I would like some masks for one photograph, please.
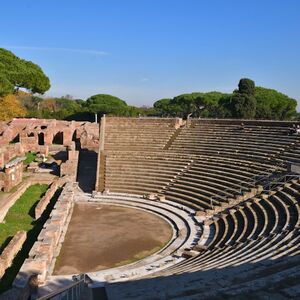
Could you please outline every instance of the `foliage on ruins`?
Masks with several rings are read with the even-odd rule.
[[[42,94],[49,90],[50,86],[50,82],[48,77],[44,73],[40,67],[30,61],[27,61],[16,56],[12,52],[2,48],[0,48],[0,96],[3,96],[12,93],[20,88],[24,88],[33,93],[38,93]]]

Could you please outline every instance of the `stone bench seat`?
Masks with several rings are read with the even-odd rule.
[[[212,184],[210,180],[205,180],[198,182],[191,182],[189,178],[182,178],[176,181],[176,186],[179,187],[183,187],[183,188],[188,190],[190,189],[195,191],[195,192],[199,191],[208,195],[217,195],[219,194],[228,197],[233,197],[234,193],[227,191],[227,186],[224,186],[220,184]],[[232,191],[236,193],[240,192],[237,190]]]
[[[250,151],[236,150],[220,150],[209,148],[204,148],[200,147],[196,148],[187,148],[182,147],[184,148],[172,148],[171,151],[181,152],[186,153],[191,153],[196,155],[200,155],[204,154],[205,155],[209,154],[211,156],[215,156],[219,158],[228,158],[245,160],[262,161],[267,162],[268,160],[270,164],[275,162],[276,160],[280,161],[280,152],[274,153],[269,153],[263,152],[259,153],[257,152],[255,153]]]
[[[252,135],[246,134],[244,135],[240,133],[236,134],[228,133],[225,132],[220,134],[212,133],[209,134],[205,133],[198,134],[196,133],[191,133],[185,132],[184,135],[180,135],[176,138],[176,142],[181,141],[188,141],[198,143],[198,142],[219,141],[236,142],[236,141],[252,143],[256,143],[261,144],[264,140],[268,144],[280,145],[284,145],[284,146],[292,144],[298,140],[294,137],[290,137],[274,136],[257,135],[251,134]]]
[[[195,207],[195,206],[199,207],[199,210],[202,210],[211,208],[209,199],[206,199],[206,201],[201,197],[196,197],[198,196],[193,197],[185,194],[182,194],[180,190],[173,188],[170,190],[165,191],[166,199],[169,200],[187,205],[189,207]],[[217,202],[213,200],[213,204],[217,205]]]
[[[269,243],[266,243],[263,251],[260,250],[262,249],[261,246],[256,248],[259,249],[261,249],[257,251],[260,251],[260,256],[265,255],[270,255],[267,253],[271,252],[269,251],[267,245],[269,245]],[[278,242],[281,241],[283,241],[283,238],[278,238]],[[265,226],[261,227],[265,229],[261,229],[263,230],[266,230],[267,228],[267,226]],[[274,208],[275,207],[271,208],[269,205],[269,209],[273,210]],[[236,252],[236,250],[232,250],[232,252]],[[273,247],[279,247],[275,245],[274,245]],[[268,221],[270,221],[270,218],[268,218]],[[272,233],[272,230],[270,230],[270,233]],[[257,237],[258,237],[262,235],[257,235]],[[218,261],[219,262],[220,262],[219,258]],[[257,254],[256,257],[258,257]],[[278,222],[277,225],[279,224]],[[211,266],[211,261],[210,264]],[[264,201],[263,199],[262,201]],[[278,216],[280,216],[279,214]],[[266,210],[266,207],[265,208]],[[284,248],[284,245],[283,246]],[[203,269],[203,266],[202,267]]]
[[[239,136],[243,137],[247,136],[252,137],[252,136],[257,137],[264,137],[268,139],[281,137],[284,140],[296,140],[297,136],[290,136],[289,137],[288,132],[282,132],[275,130],[276,131],[248,130],[228,130],[224,129],[224,130],[221,129],[219,130],[215,128],[211,130],[194,128],[183,128],[180,134],[182,136],[208,136],[206,137],[213,136],[228,136],[239,137]]]
[[[224,202],[227,203],[228,201],[226,197],[227,196],[216,194],[218,193],[210,193],[203,189],[191,188],[192,187],[186,188],[185,187],[185,186],[181,184],[177,184],[174,186],[170,186],[166,191],[166,195],[170,192],[177,192],[177,194],[182,196],[183,198],[190,197],[197,199],[197,200],[200,199],[210,204],[210,200],[212,203],[216,205],[220,205],[220,202]],[[217,197],[212,199],[211,200],[212,197]]]
[[[110,161],[106,160],[106,164],[107,164],[109,168],[127,168],[141,170],[145,169],[150,168],[163,171],[164,169],[169,170],[176,170],[178,171],[186,169],[189,163],[189,162],[178,162],[171,163],[173,162],[145,161],[141,161],[137,160],[132,162],[118,161]]]
[[[165,181],[161,180],[158,180],[154,178],[140,178],[140,180],[137,176],[137,178],[128,178],[128,180],[106,180],[105,183],[106,188],[108,188],[114,192],[113,187],[117,187],[121,188],[122,187],[126,188],[126,185],[130,186],[131,185],[143,186],[144,185],[145,187],[150,186],[155,190],[162,189],[164,185],[166,185],[168,181],[166,178]]]
[[[235,213],[229,213],[227,216],[227,228],[226,237],[225,234],[223,240],[217,245],[221,248],[222,248],[230,244],[234,244],[234,238],[236,234],[237,229],[239,224]]]
[[[110,186],[109,189],[111,192],[120,193],[126,193],[131,194],[142,195],[150,193],[154,191],[155,191],[155,186],[149,186],[129,185],[129,184],[125,186],[114,185],[116,186]]]
[[[201,158],[197,160],[197,164],[202,164],[200,163],[205,162],[205,164],[212,164],[214,168],[215,167],[221,166],[225,168],[233,168],[238,169],[238,168],[246,170],[249,172],[265,171],[265,170],[270,168],[270,166],[266,164],[261,164],[257,162],[249,161],[236,161],[228,160],[225,158],[219,159],[221,158],[214,157],[209,159],[205,158],[206,159],[201,159]]]
[[[147,166],[148,165],[152,166],[173,167],[173,168],[178,167],[183,168],[188,165],[191,162],[187,160],[186,161],[174,160],[167,160],[151,159],[147,159],[137,158],[134,160],[128,159],[112,158],[108,156],[106,159],[107,163],[111,165],[123,165],[128,166],[136,164],[137,165],[143,165]]]
[[[258,147],[257,145],[255,146],[248,145],[242,146],[238,144],[234,144],[230,145],[226,144],[227,145],[221,144],[203,144],[199,143],[197,144],[191,143],[193,144],[187,143],[180,143],[179,145],[173,144],[171,147],[172,150],[183,150],[189,152],[195,152],[195,153],[203,151],[208,151],[218,153],[227,153],[243,154],[247,154],[251,156],[260,156],[265,157],[265,156],[273,154],[274,155],[279,153],[283,148],[272,150],[275,148],[271,147],[267,149]]]
[[[137,172],[127,173],[125,177],[132,181],[139,178],[142,179],[155,179],[159,182],[165,180],[167,184],[168,183],[174,178],[174,173],[172,172],[164,172],[158,173],[154,171],[153,172],[149,172],[149,170],[145,173],[144,169],[140,172]],[[109,180],[110,181],[115,180],[116,182],[121,181],[124,177],[121,172],[117,174],[116,173],[118,172],[108,172],[105,176],[105,181]]]
[[[216,182],[225,182],[224,186],[229,185],[240,185],[242,181],[243,182],[250,182],[254,181],[254,174],[251,176],[245,177],[247,176],[243,176],[237,172],[235,173],[233,169],[232,172],[226,171],[223,172],[214,170],[214,168],[211,169],[207,167],[207,171],[205,173],[205,168],[191,168],[187,174],[185,175],[196,180],[198,178],[202,179],[205,174],[212,180],[216,180]]]
[[[270,144],[266,144],[266,142],[258,143],[254,143],[250,141],[245,142],[237,141],[233,141],[232,143],[221,141],[211,141],[207,142],[203,140],[195,142],[191,141],[183,140],[185,141],[178,141],[173,143],[171,147],[173,149],[179,148],[184,148],[186,147],[191,149],[195,148],[208,149],[206,148],[215,149],[221,151],[236,151],[241,152],[249,150],[254,153],[259,153],[264,152],[272,154],[277,154],[278,152],[286,150],[287,145]]]
[[[154,151],[160,149],[162,150],[164,146],[164,144],[150,144],[149,146],[148,142],[144,142],[146,143],[139,143],[139,145],[135,145],[137,146],[131,144],[125,145],[121,145],[120,147],[120,143],[116,144],[107,144],[104,149],[107,151],[119,151],[125,148],[128,150],[137,151],[135,150],[144,151]]]
[[[204,204],[188,201],[184,199],[183,199],[175,193],[166,193],[166,199],[169,201],[183,205],[188,207],[196,211],[203,211],[208,208],[210,207],[206,205],[208,204],[202,203]]]
[[[144,184],[145,187],[151,187],[155,190],[162,188],[163,184],[163,182],[162,181],[158,181],[154,179],[141,179],[140,181],[136,180],[138,179],[134,180],[128,179],[130,180],[116,181],[109,181],[106,186],[106,188],[109,188],[113,193],[113,187],[126,188],[127,184],[129,186],[138,186],[143,187]]]
[[[127,129],[123,130],[118,129],[114,131],[111,130],[106,133],[105,138],[108,139],[113,138],[122,139],[123,137],[127,137],[134,136],[142,138],[144,137],[153,138],[171,136],[174,131],[174,129],[165,129],[154,127],[155,128],[145,129],[146,130],[139,129],[135,129],[131,130]]]

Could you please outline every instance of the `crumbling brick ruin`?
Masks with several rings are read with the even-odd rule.
[[[70,160],[62,173],[70,172],[74,172],[75,168],[74,162],[72,163],[78,154],[75,150],[77,144],[82,148],[97,150],[99,139],[99,126],[95,123],[70,121],[62,121],[51,119],[24,119],[14,119],[9,122],[0,122],[0,189],[4,189],[4,191],[8,191],[21,182],[23,169],[21,160],[16,160],[15,158],[24,156],[27,151],[48,155],[49,151],[65,149],[69,149]]]

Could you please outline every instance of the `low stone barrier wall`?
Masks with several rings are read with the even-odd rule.
[[[60,176],[67,176],[71,178],[71,180],[75,182],[77,177],[77,173],[79,156],[79,151],[76,151],[75,143],[73,141],[72,144],[68,146],[68,160],[60,165]]]
[[[59,187],[63,186],[63,185],[65,181],[63,178],[57,178],[57,179],[53,181],[50,187],[42,198],[38,203],[35,209],[35,219],[36,219],[40,218],[46,208],[50,202],[50,201]]]
[[[21,249],[27,237],[27,235],[25,231],[18,231],[3,251],[0,256],[0,278],[2,278],[5,273],[5,270],[11,266],[13,260],[16,255]]]
[[[0,209],[0,222],[4,222],[3,221],[7,213],[11,206],[15,205],[14,204],[26,190],[31,184],[31,182],[30,181],[26,181],[22,183],[21,183],[20,187],[15,192],[11,194],[7,197],[7,201],[5,203]]]
[[[22,183],[16,191],[8,196],[6,201],[0,208],[0,223],[3,222],[4,219],[8,211],[15,203],[26,190],[29,186],[36,184],[49,184],[53,181],[51,179],[47,178],[43,178],[39,179],[27,180]]]
[[[79,153],[80,152],[76,151],[75,158],[68,160],[60,165],[60,176],[68,176],[74,181],[76,181],[77,175],[78,161]]]
[[[26,259],[13,283],[13,287],[24,289],[28,284],[31,277],[37,275],[37,280],[39,284],[42,284],[45,280],[51,269],[56,256],[57,256],[61,241],[60,240],[66,231],[74,203],[74,190],[78,183],[74,183],[68,182],[65,186],[52,211],[48,220],[45,224],[43,229],[40,233],[37,240],[33,246],[29,254],[29,258]]]

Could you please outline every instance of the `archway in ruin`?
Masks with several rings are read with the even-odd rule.
[[[44,132],[43,134],[42,132],[38,134],[38,144],[40,145],[44,145],[45,144],[44,139]]]
[[[63,132],[59,131],[61,132],[57,132],[54,136],[52,142],[52,144],[56,144],[63,145]]]
[[[12,144],[20,142],[20,135],[18,134],[9,142]]]
[[[75,130],[72,136],[72,141],[76,142],[75,143],[76,150],[80,150],[81,149],[80,138],[77,138],[77,130]]]

